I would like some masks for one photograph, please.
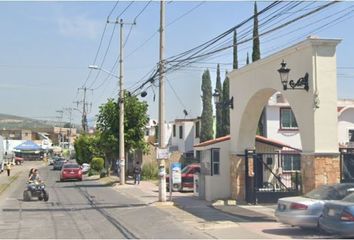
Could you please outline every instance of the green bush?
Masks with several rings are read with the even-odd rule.
[[[104,159],[102,159],[104,158],[94,157],[91,162],[91,169],[93,169],[97,171],[98,172],[100,172],[104,167]]]
[[[158,178],[158,167],[156,162],[151,162],[153,163],[147,163],[142,166],[142,170],[141,175],[142,180],[154,180]]]
[[[106,173],[108,173],[106,169],[102,169],[100,172],[100,178],[106,177],[108,174]]]
[[[99,175],[99,172],[91,168],[88,173],[88,176]]]

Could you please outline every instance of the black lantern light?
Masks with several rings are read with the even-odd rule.
[[[280,79],[283,86],[283,89],[286,90],[288,89],[288,82],[289,82],[290,89],[295,90],[303,89],[307,91],[309,90],[308,79],[308,73],[305,73],[305,76],[300,78],[295,82],[294,80],[288,80],[289,76],[290,69],[286,67],[286,64],[284,60],[283,60],[281,64],[281,67],[278,71],[280,75]]]
[[[213,95],[212,95],[214,99],[215,104],[217,105],[221,105],[223,107],[231,107],[229,108],[233,109],[233,98],[232,96],[230,100],[222,101],[220,98],[220,93],[218,89],[215,89]]]

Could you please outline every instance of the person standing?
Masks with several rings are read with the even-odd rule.
[[[9,163],[7,163],[6,168],[7,172],[7,176],[10,176],[11,166],[11,164]]]
[[[139,163],[140,162],[136,162],[136,165],[134,169],[134,184],[138,184],[138,185],[140,184],[141,172],[141,167]]]

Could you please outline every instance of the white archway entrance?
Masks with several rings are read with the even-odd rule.
[[[263,108],[271,96],[277,91],[281,92],[288,101],[296,117],[301,137],[302,148],[301,167],[303,182],[303,190],[307,192],[322,184],[339,182],[340,173],[337,128],[337,95],[336,72],[336,47],[340,40],[332,39],[320,39],[310,38],[297,44],[242,68],[229,73],[230,83],[230,97],[234,97],[234,109],[230,111],[230,136],[231,196],[239,200],[245,200],[245,172],[244,155],[245,149],[254,149],[257,124]],[[288,78],[296,80],[308,73],[309,77],[309,91],[301,90],[283,90],[278,71],[283,59],[291,70]]]

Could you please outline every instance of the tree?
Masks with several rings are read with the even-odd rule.
[[[253,36],[253,47],[252,58],[252,62],[254,62],[260,59],[261,58],[260,53],[260,43],[258,29],[258,16],[257,5],[255,1],[254,6],[254,17]],[[262,113],[258,122],[258,126],[257,133],[258,134],[262,136],[265,136],[264,122],[265,114],[265,108],[263,108]]]
[[[252,62],[254,62],[260,59],[260,43],[258,31],[258,16],[257,5],[255,1],[254,4],[254,17],[253,34],[253,47],[252,58]]]
[[[66,128],[71,128],[71,123],[67,122],[68,123],[65,123],[63,127]]]
[[[210,75],[209,70],[205,70],[202,76],[202,84],[201,88],[202,92],[202,103],[203,107],[201,119],[201,124],[200,141],[203,142],[208,140],[213,139],[214,132],[213,129],[213,120],[212,99],[212,89]]]
[[[223,113],[222,111],[223,120],[222,118],[223,126],[223,136],[230,134],[230,111],[229,107],[227,107],[222,109]],[[224,81],[223,84],[223,100],[224,102],[229,100],[229,82],[228,73],[226,70],[225,76],[226,76]]]
[[[125,151],[126,152],[137,150],[147,151],[147,145],[144,140],[144,128],[148,122],[149,119],[147,113],[148,106],[146,102],[139,101],[137,97],[129,95],[125,93],[124,101],[125,107],[124,129]],[[106,162],[106,166],[111,164],[112,160],[117,159],[119,155],[119,104],[113,99],[109,99],[107,103],[100,106],[100,108],[97,120],[97,128],[100,133],[97,144],[102,150],[104,154]]]
[[[223,136],[223,120],[222,122],[223,107],[217,107],[216,110],[216,138]],[[218,63],[217,67],[216,86],[216,90],[219,92],[220,96],[220,100],[222,103],[223,98],[222,97],[223,95],[221,82],[220,71],[220,66]]]
[[[235,28],[233,38],[233,69],[238,69],[238,55],[237,40],[237,32]]]
[[[76,157],[76,159],[79,164],[86,163],[90,163],[91,160],[94,154],[93,147],[92,143],[93,143],[92,137],[86,134],[82,134],[76,139],[74,145]]]

